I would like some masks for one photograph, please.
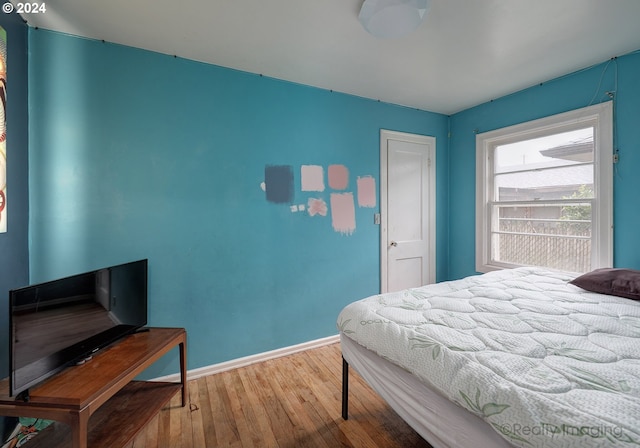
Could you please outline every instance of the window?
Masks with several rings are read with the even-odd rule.
[[[476,269],[480,272],[520,266],[539,266],[581,273],[601,267],[612,267],[612,188],[613,144],[612,103],[609,102],[530,122],[477,135],[476,140],[477,161],[476,214]]]

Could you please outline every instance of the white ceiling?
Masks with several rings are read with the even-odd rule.
[[[440,113],[451,114],[504,95],[601,62],[640,49],[640,0],[434,0],[425,23],[413,34],[396,40],[380,40],[366,33],[356,18],[363,0],[46,0],[46,13],[23,15],[29,25],[150,50],[308,85]]]

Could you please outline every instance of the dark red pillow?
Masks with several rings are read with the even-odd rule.
[[[578,277],[570,282],[575,285],[586,290],[593,292],[623,297],[636,300],[640,300],[640,271],[636,270],[616,268],[602,268],[590,272]]]

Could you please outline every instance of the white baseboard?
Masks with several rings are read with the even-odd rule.
[[[290,355],[299,352],[320,347],[338,342],[340,339],[339,335],[335,335],[328,337],[274,350],[232,360],[187,371],[187,380],[193,380],[202,377],[250,365],[268,360]],[[152,379],[151,381],[166,381],[175,382],[180,381],[180,373],[169,375]]]

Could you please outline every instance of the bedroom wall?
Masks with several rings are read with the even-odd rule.
[[[30,28],[30,177],[30,281],[36,282],[117,263],[143,258],[149,258],[150,326],[186,326],[189,337],[189,369],[195,368],[337,334],[335,322],[340,309],[348,302],[379,292],[379,227],[373,224],[373,214],[379,211],[379,197],[376,191],[373,207],[358,207],[357,177],[371,176],[379,186],[379,132],[381,128],[434,136],[437,140],[438,279],[447,278],[447,117],[140,50]],[[323,171],[324,191],[302,191],[301,166]],[[334,211],[340,222],[332,221],[330,194],[353,194],[353,213],[346,207]],[[177,371],[176,356],[151,371],[150,376]],[[330,165],[341,165],[349,172],[344,190],[339,185],[345,169],[334,170],[333,183],[328,175]],[[320,189],[319,178],[305,178],[305,188]],[[315,206],[311,217],[308,199],[317,199]],[[322,200],[328,209],[323,217]]]
[[[11,14],[0,14],[0,26],[4,28],[7,34],[7,109],[6,113],[7,127],[6,149],[7,153],[7,232],[0,234],[0,379],[5,377],[9,374],[8,359],[8,302],[8,290],[28,284],[29,266],[28,241],[28,135],[27,54],[27,26],[16,13]]]
[[[640,190],[640,143],[638,136],[637,125],[640,120],[640,52],[635,52],[578,72],[549,81],[517,93],[503,97],[456,114],[451,117],[450,164],[449,180],[450,208],[449,225],[449,278],[454,279],[475,274],[475,136],[477,132],[484,132],[610,100],[606,92],[618,91],[615,97],[614,123],[615,144],[619,151],[620,162],[614,167],[614,266],[640,269],[640,240],[637,235],[637,224],[640,220],[640,211],[637,195]]]

